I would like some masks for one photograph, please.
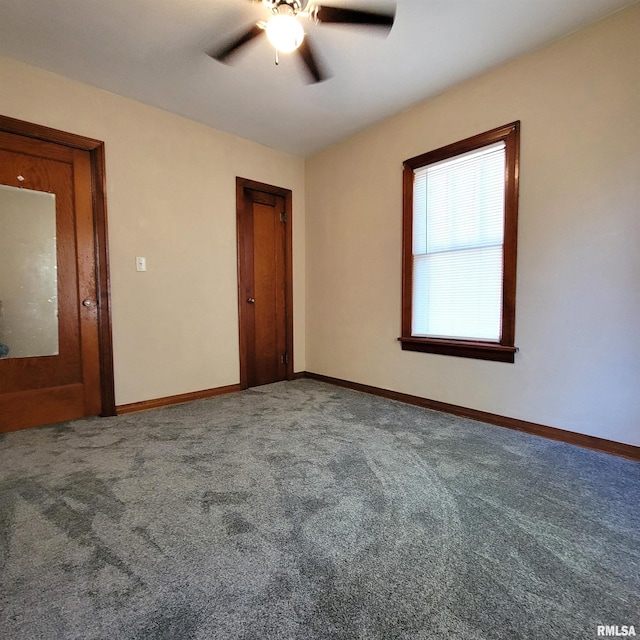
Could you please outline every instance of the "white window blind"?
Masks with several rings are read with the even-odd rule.
[[[497,341],[501,338],[505,179],[505,143],[500,142],[414,170],[413,211],[413,271],[412,336]]]

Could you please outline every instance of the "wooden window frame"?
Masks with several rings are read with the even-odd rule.
[[[516,264],[519,175],[520,121],[517,121],[406,160],[403,164],[403,235],[402,302],[402,333],[399,339],[403,350],[423,352],[513,363],[517,349],[515,343]],[[413,270],[413,197],[414,171],[424,166],[451,158],[500,141],[505,142],[505,205],[503,259],[503,289],[501,335],[499,341],[466,340],[412,336]]]

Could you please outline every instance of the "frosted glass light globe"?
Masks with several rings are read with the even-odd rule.
[[[272,17],[269,21],[266,28],[266,34],[268,39],[277,50],[282,53],[288,53],[293,51],[300,46],[304,38],[304,30],[300,22],[293,16],[284,14],[280,14]]]

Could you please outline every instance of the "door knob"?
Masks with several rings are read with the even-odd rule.
[[[255,298],[251,297],[247,299],[247,302],[250,304],[254,304],[255,302]]]
[[[94,305],[94,302],[90,299],[86,299],[81,303],[86,307],[90,307]]]

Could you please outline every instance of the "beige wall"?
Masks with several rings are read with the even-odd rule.
[[[235,215],[235,176],[240,176],[293,190],[295,370],[305,370],[304,264],[305,260],[304,161],[121,97],[6,59],[0,59],[0,114],[106,141],[107,197],[112,289],[113,334],[117,405],[238,383],[239,379]],[[139,274],[135,269],[135,256],[146,256],[149,271]]]
[[[640,4],[465,84],[306,160],[307,226],[307,370],[489,412],[640,446],[640,103]],[[515,120],[522,122],[516,341],[520,350],[513,365],[402,351],[396,339],[400,331],[401,223],[401,172],[402,160]]]

